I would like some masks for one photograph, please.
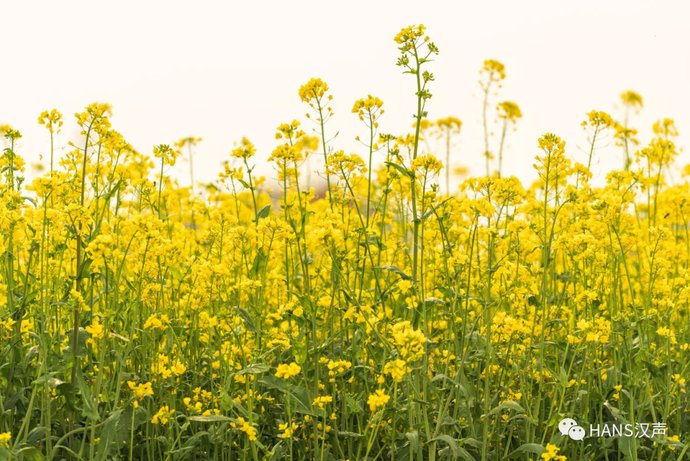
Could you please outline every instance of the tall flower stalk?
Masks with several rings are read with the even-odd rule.
[[[395,36],[394,40],[399,46],[400,56],[397,61],[397,65],[403,68],[403,73],[413,75],[416,85],[416,110],[414,115],[415,125],[412,154],[412,161],[416,160],[419,152],[420,132],[423,119],[427,118],[426,103],[433,96],[428,89],[428,83],[434,80],[433,73],[422,69],[439,51],[437,47],[425,34],[425,25],[417,25],[404,28]],[[419,282],[419,234],[421,222],[421,217],[418,212],[417,193],[417,184],[413,173],[410,177],[410,188],[412,208],[413,230],[413,248],[412,277],[415,282]]]

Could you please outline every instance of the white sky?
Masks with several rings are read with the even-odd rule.
[[[328,129],[340,133],[333,146],[351,151],[357,148],[354,137],[366,131],[351,111],[353,101],[370,93],[383,99],[386,112],[380,123],[383,132],[402,133],[410,126],[414,109],[413,80],[394,65],[398,51],[392,37],[404,26],[424,22],[441,53],[430,69],[436,76],[428,109],[431,119],[453,114],[465,121],[457,159],[478,174],[483,173],[480,94],[477,75],[485,57],[504,62],[508,76],[498,98],[518,101],[524,115],[516,132],[509,135],[504,172],[529,180],[538,136],[549,130],[565,138],[570,155],[584,162],[587,137],[579,125],[588,111],[598,108],[619,116],[618,95],[629,88],[643,95],[646,108],[633,120],[647,141],[652,121],[667,116],[675,119],[681,132],[680,146],[688,146],[690,128],[690,3],[682,1],[447,1],[352,1],[345,2],[299,1],[282,2],[138,1],[83,1],[3,2],[0,14],[0,41],[2,48],[0,123],[9,123],[25,135],[19,153],[32,160],[48,150],[47,132],[35,122],[40,111],[55,107],[67,115],[63,142],[74,132],[73,114],[92,101],[108,102],[114,106],[113,124],[139,151],[150,152],[153,145],[172,142],[186,135],[202,136],[194,165],[199,180],[212,180],[234,144],[245,134],[258,146],[260,160],[266,159],[275,145],[274,130],[279,123],[302,117],[308,108],[297,98],[298,87],[312,77],[322,77],[332,89],[336,114]],[[598,152],[598,168],[619,167],[622,154],[612,143]],[[183,184],[186,180],[184,165],[178,171]],[[684,150],[679,164],[690,161]]]

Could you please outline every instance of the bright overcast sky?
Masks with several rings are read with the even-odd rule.
[[[382,132],[407,132],[414,108],[413,81],[395,66],[397,49],[392,37],[404,26],[423,22],[441,52],[429,69],[436,75],[428,110],[431,119],[453,114],[465,121],[456,161],[471,166],[473,174],[482,174],[481,100],[477,74],[485,58],[500,59],[506,66],[507,78],[498,98],[517,101],[525,114],[516,132],[509,134],[505,172],[529,179],[538,137],[549,130],[566,138],[568,154],[584,162],[587,137],[579,125],[589,110],[598,109],[620,116],[619,93],[632,88],[644,97],[645,109],[632,120],[647,141],[652,121],[662,117],[674,117],[681,132],[679,145],[688,147],[690,124],[690,3],[682,1],[469,1],[445,2],[395,1],[185,2],[170,1],[86,1],[4,2],[0,30],[2,53],[0,123],[8,123],[25,134],[19,153],[32,160],[48,147],[47,133],[35,123],[40,111],[55,107],[68,116],[62,140],[74,134],[73,113],[94,101],[108,102],[114,107],[113,124],[140,152],[151,152],[151,146],[191,135],[203,137],[195,162],[199,180],[212,180],[233,146],[244,135],[258,146],[260,160],[267,158],[274,146],[274,129],[279,123],[302,117],[308,108],[297,98],[298,87],[312,77],[322,77],[331,87],[336,115],[328,128],[331,134],[339,131],[334,148],[357,149],[354,137],[366,131],[351,111],[353,101],[370,93],[383,99],[386,112],[381,121]],[[597,153],[600,169],[621,165],[621,153],[612,143]],[[688,163],[690,156],[684,150],[679,163]]]

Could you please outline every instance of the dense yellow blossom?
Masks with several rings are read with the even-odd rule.
[[[301,372],[301,368],[296,362],[292,362],[289,364],[282,364],[278,365],[275,375],[276,377],[284,379],[288,379],[292,377],[296,376]]]
[[[332,402],[333,400],[332,396],[318,396],[313,400],[312,404],[316,406],[321,409],[324,409],[326,405]]]
[[[253,441],[257,440],[257,432],[255,428],[247,421],[242,417],[238,417],[236,423],[234,422],[231,423],[232,427],[236,427],[239,431],[244,432],[249,440]]]
[[[566,457],[562,455],[558,455],[559,449],[556,445],[551,444],[547,444],[546,449],[542,454],[541,458],[546,461],[567,461]]]
[[[318,78],[312,78],[305,84],[300,87],[299,92],[300,99],[304,102],[309,102],[313,99],[319,100],[324,97],[325,93],[329,90],[328,86],[325,82]]]
[[[385,364],[383,369],[384,373],[389,374],[396,383],[400,383],[409,371],[407,364],[404,360],[396,359]]]
[[[163,405],[151,419],[151,423],[155,425],[167,425],[174,416],[174,411],[171,411],[168,405]]]
[[[621,414],[633,422],[665,417],[671,434],[680,434],[687,397],[690,287],[690,184],[673,172],[690,171],[682,163],[681,127],[668,117],[638,131],[634,114],[642,108],[642,96],[628,90],[621,97],[622,107],[589,112],[573,140],[549,132],[534,140],[531,151],[508,153],[507,135],[523,115],[517,103],[496,98],[506,74],[502,63],[488,59],[481,70],[483,134],[453,116],[439,118],[431,104],[437,49],[422,25],[406,27],[396,37],[399,69],[408,77],[411,116],[400,133],[384,132],[383,100],[370,95],[351,106],[367,128],[352,149],[332,118],[330,86],[316,77],[299,87],[299,100],[309,105],[308,120],[288,118],[277,127],[271,147],[239,137],[212,182],[201,184],[193,175],[197,136],[139,151],[114,127],[109,104],[92,103],[70,121],[54,109],[40,114],[43,140],[52,153],[49,170],[26,173],[21,133],[4,124],[0,129],[0,384],[4,407],[0,419],[0,458],[42,455],[51,460],[72,454],[98,459],[157,459],[165,457],[236,459],[438,459],[456,456],[486,460],[540,454],[543,460],[617,457],[620,445],[602,438],[576,444],[564,439],[557,422],[566,415],[581,418]],[[638,456],[664,460],[672,449],[684,454],[685,436],[670,435],[643,442]],[[533,162],[532,183],[513,176],[500,162]],[[601,155],[622,159],[620,170],[596,171]],[[460,165],[484,160],[484,176]]]
[[[390,396],[382,389],[377,389],[376,391],[368,396],[367,403],[369,406],[370,411],[374,412],[383,407],[389,402]]]

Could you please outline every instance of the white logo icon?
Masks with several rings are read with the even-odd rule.
[[[568,436],[573,440],[580,441],[585,438],[586,432],[584,428],[578,425],[574,419],[570,418],[565,418],[559,422],[558,426],[560,433],[564,436]]]
[[[581,441],[586,437],[608,437],[647,438],[651,439],[657,436],[665,436],[667,432],[667,427],[666,423],[657,422],[653,423],[640,422],[634,423],[607,423],[594,425],[589,424],[587,430],[572,418],[564,418],[558,424],[558,428],[561,435],[575,441]]]

